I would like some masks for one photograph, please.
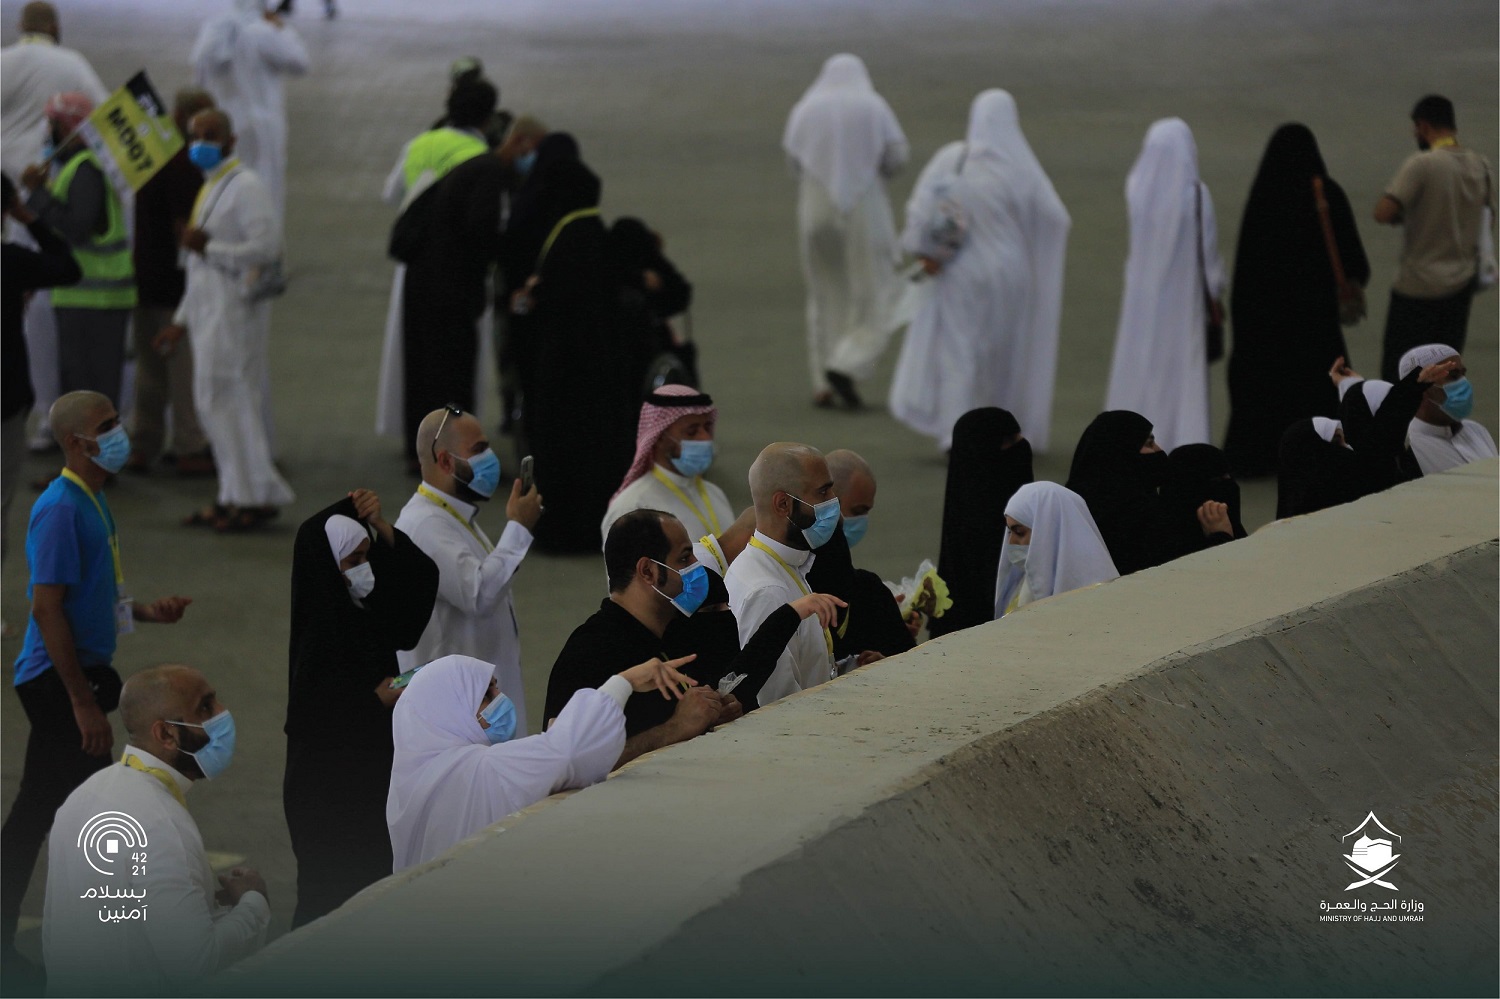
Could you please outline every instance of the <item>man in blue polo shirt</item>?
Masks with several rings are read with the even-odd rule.
[[[126,594],[116,525],[101,489],[129,456],[130,444],[111,399],[94,391],[76,391],[60,397],[48,412],[51,430],[64,455],[65,468],[33,505],[27,536],[31,609],[23,648],[15,664],[15,687],[31,727],[19,793],[0,834],[0,951],[7,963],[15,958],[13,944],[20,908],[40,848],[63,801],[92,773],[110,764],[114,735],[106,714],[117,706],[122,681],[111,665],[118,635],[131,632],[134,622],[176,623],[191,600],[173,595],[145,605],[134,604]]]

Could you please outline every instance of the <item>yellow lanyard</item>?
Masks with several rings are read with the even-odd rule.
[[[749,544],[759,549],[772,557],[785,571],[793,580],[801,592],[805,595],[809,595],[810,591],[797,572],[774,551],[763,543],[758,538],[752,537]],[[826,628],[822,629],[830,660],[834,658],[834,642],[831,632]]]
[[[1452,146],[1457,146],[1457,140],[1451,136],[1447,136],[1434,140],[1430,145],[1431,149],[1435,150]]]
[[[694,476],[699,495],[703,502],[703,510],[675,483],[671,481],[659,467],[653,465],[653,475],[678,498],[694,512],[703,528],[716,536],[723,532],[715,514],[704,483],[701,477]]]
[[[70,469],[65,468],[61,473],[64,478],[78,486],[92,501],[108,533],[108,540],[112,556],[115,579],[117,587],[123,585],[124,579],[118,537],[112,520],[105,512],[96,495],[80,476]]]
[[[185,797],[176,781],[171,774],[160,768],[148,766],[136,757],[127,753],[121,757],[121,763],[131,769],[146,773],[158,779],[181,805],[186,808]]]
[[[199,227],[202,221],[201,214],[206,198],[210,191],[218,187],[228,172],[239,164],[237,156],[217,168],[212,176],[205,179],[196,196],[190,215],[189,225],[193,227]]]
[[[439,506],[451,516],[460,522],[481,545],[487,554],[494,549],[475,528],[472,523],[459,514],[444,498],[423,484],[418,487],[418,492],[430,501]]]
[[[573,221],[582,218],[600,215],[600,210],[597,206],[576,210],[565,215],[554,227],[545,241],[536,263],[534,270],[539,271],[553,244],[565,227]]]
[[[715,543],[715,537],[711,535],[707,535],[699,539],[699,544],[705,547],[714,557],[719,567],[719,573],[722,578],[727,573],[728,565],[723,553]]]

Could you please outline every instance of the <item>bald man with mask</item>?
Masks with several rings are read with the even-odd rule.
[[[394,523],[439,567],[438,595],[428,625],[415,649],[396,653],[403,673],[443,656],[463,654],[495,665],[495,677],[515,706],[518,733],[528,734],[521,668],[519,633],[512,600],[512,582],[532,544],[534,530],[543,513],[542,497],[534,487],[523,494],[521,479],[515,479],[505,508],[507,522],[497,543],[492,543],[477,521],[478,509],[500,489],[501,465],[478,419],[454,405],[428,412],[419,425],[415,448],[423,480]]]
[[[112,665],[118,636],[132,632],[136,622],[176,623],[191,600],[177,595],[146,604],[133,602],[125,590],[124,561],[116,524],[103,490],[110,477],[122,467],[131,447],[112,401],[97,392],[81,391],[65,394],[53,404],[48,418],[66,464],[33,506],[27,536],[31,611],[22,648],[14,666],[14,686],[30,726],[19,792],[0,836],[0,946],[8,959],[24,895],[41,845],[53,823],[53,815],[69,794],[96,771],[109,765],[114,736],[107,714],[120,700],[120,678]]]
[[[814,553],[832,538],[840,520],[839,503],[827,462],[821,452],[805,444],[782,442],[767,445],[750,468],[749,481],[755,513],[756,530],[742,553],[733,561],[725,578],[742,645],[750,641],[766,618],[788,603],[814,592],[806,577],[816,558]],[[814,615],[802,621],[758,695],[757,703],[762,707],[783,697],[828,681],[842,670],[835,661],[833,633]],[[845,660],[842,669],[852,668],[854,661]]]
[[[204,980],[263,946],[270,919],[266,882],[255,870],[239,866],[215,878],[199,829],[187,807],[187,795],[199,780],[217,779],[229,765],[235,748],[235,721],[201,671],[182,665],[164,665],[138,672],[126,682],[120,696],[120,712],[129,740],[118,762],[99,771],[71,794],[56,814],[57,834],[51,838],[42,936],[51,994],[158,994],[196,991]],[[108,831],[89,837],[103,812],[121,816],[111,829],[144,833],[140,843],[121,837],[111,852]],[[78,849],[80,831],[96,849]],[[111,894],[96,897],[104,884]]]

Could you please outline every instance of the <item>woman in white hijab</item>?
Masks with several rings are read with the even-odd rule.
[[[1142,413],[1154,425],[1156,441],[1168,452],[1182,444],[1210,442],[1208,367],[1206,328],[1210,298],[1217,310],[1226,281],[1218,250],[1216,220],[1210,193],[1199,179],[1196,147],[1190,128],[1179,118],[1167,118],[1153,123],[1125,186],[1130,228],[1130,248],[1125,270],[1124,292],[1105,409]]]
[[[1069,215],[1021,132],[1014,100],[1004,90],[986,90],[972,102],[966,142],[952,142],[937,153],[921,175],[908,205],[903,241],[907,249],[920,256],[929,279],[904,344],[890,396],[890,409],[898,419],[949,449],[953,427],[960,415],[978,407],[997,406],[1012,412],[1038,454],[1048,450]],[[963,232],[955,254],[944,263],[933,256],[932,233],[945,225]]]
[[[791,111],[782,142],[792,168],[801,178],[798,212],[802,264],[808,288],[807,323],[810,368],[817,406],[833,405],[835,391],[851,409],[861,404],[853,383],[869,378],[892,333],[906,320],[905,283],[897,271],[901,259],[891,208],[880,178],[892,176],[907,162],[909,145],[890,106],[874,89],[864,63],[856,55],[840,54],[827,59],[817,79]]]
[[[1054,482],[1039,481],[1020,486],[1005,508],[1007,530],[1001,553],[996,589],[995,618],[1001,618],[1034,601],[1117,578],[1118,574],[1083,497]]]
[[[456,654],[428,663],[413,677],[396,704],[393,721],[395,752],[386,812],[396,871],[429,861],[488,826],[559,791],[587,786],[604,779],[620,758],[625,745],[624,705],[632,692],[653,690],[682,697],[678,684],[696,685],[676,670],[694,657],[643,663],[610,678],[601,688],[577,690],[545,733],[510,741],[515,729],[514,707],[493,680],[494,665]]]

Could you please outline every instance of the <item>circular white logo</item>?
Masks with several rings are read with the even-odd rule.
[[[78,837],[77,846],[83,850],[87,861],[94,870],[105,875],[114,875],[116,863],[128,863],[131,852],[147,846],[147,837],[143,826],[129,814],[117,811],[107,811],[94,816],[85,823]]]

